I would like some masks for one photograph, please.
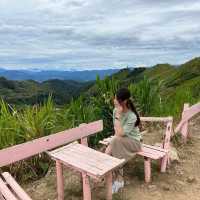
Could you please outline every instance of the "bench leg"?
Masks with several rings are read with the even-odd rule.
[[[146,157],[144,159],[144,168],[145,178],[145,182],[148,183],[151,181],[151,159]]]
[[[88,174],[82,173],[83,187],[83,200],[91,200],[91,190],[90,186],[89,177],[86,175]]]
[[[106,200],[112,200],[112,172],[109,172],[106,177],[106,181],[107,195],[106,193],[107,197],[106,195]]]
[[[57,182],[57,186],[58,200],[64,200],[64,184],[63,171],[63,167],[61,162],[57,160],[56,161],[56,166]]]
[[[162,173],[166,172],[167,165],[169,161],[169,158],[167,154],[166,156],[164,156],[161,160],[161,172],[164,172]]]

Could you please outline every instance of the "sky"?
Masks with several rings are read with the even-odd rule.
[[[151,66],[160,63],[180,64],[200,55],[200,0],[113,0],[0,0],[0,68],[15,69],[55,69],[59,70],[98,69],[147,66]]]

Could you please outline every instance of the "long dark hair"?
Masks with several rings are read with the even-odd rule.
[[[140,118],[135,106],[130,98],[131,97],[130,92],[127,88],[122,88],[118,90],[116,94],[116,97],[119,103],[123,102],[123,101],[127,100],[127,107],[136,115],[137,119],[135,123],[135,127],[139,126],[140,124]]]

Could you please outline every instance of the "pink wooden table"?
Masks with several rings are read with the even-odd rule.
[[[123,164],[125,160],[121,160],[110,156],[106,154],[99,152],[84,145],[77,143],[72,143],[47,153],[56,161],[57,182],[58,200],[64,200],[64,186],[63,169],[63,165],[64,165],[72,169],[82,173],[83,185],[83,200],[91,200],[91,190],[89,181],[89,177],[99,180],[106,176],[107,195],[106,196],[107,200],[112,200],[112,171],[116,168]]]

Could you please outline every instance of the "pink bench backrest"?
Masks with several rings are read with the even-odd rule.
[[[164,136],[164,138],[163,142],[162,147],[163,148],[167,150],[170,148],[170,141],[173,131],[173,117],[141,117],[141,121],[148,122],[162,122],[166,124],[166,130]]]
[[[198,103],[190,107],[188,103],[185,103],[184,106],[182,114],[182,116],[181,120],[177,126],[175,130],[175,133],[178,133],[180,130],[183,139],[186,141],[188,133],[188,121],[197,114],[200,113],[200,103]]]
[[[101,120],[93,122],[86,124],[84,124],[76,128],[74,128],[67,130],[54,134],[36,139],[28,142],[10,147],[0,150],[0,167],[8,165],[17,161],[22,160],[27,158],[57,147],[74,141],[79,139],[86,138],[86,137],[94,134],[103,130],[103,122],[104,121]]]

